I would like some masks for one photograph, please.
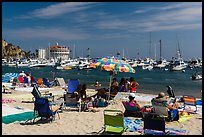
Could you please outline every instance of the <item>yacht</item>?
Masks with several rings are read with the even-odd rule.
[[[142,69],[145,70],[152,70],[153,68],[153,62],[155,61],[151,60],[153,59],[147,58],[144,60],[144,64],[142,65]]]
[[[38,67],[46,67],[47,66],[47,62],[43,60],[33,59],[31,59],[28,66],[29,68]]]
[[[196,74],[192,75],[191,79],[194,80],[202,80],[202,74]]]

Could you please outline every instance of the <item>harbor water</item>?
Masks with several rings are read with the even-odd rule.
[[[202,93],[201,94],[202,86],[202,80],[194,80],[196,81],[191,80],[191,77],[196,71],[202,73],[202,68],[197,68],[193,69],[187,68],[186,67],[185,72],[179,71],[165,71],[164,69],[154,68],[154,69],[150,71],[146,70],[142,70],[142,68],[140,67],[135,67],[136,73],[118,73],[112,77],[116,77],[118,82],[120,82],[121,77],[127,78],[134,77],[139,84],[140,84],[136,91],[139,93],[144,93],[157,94],[162,91],[166,93],[166,86],[169,85],[172,87],[176,96],[183,95],[192,95],[200,98]],[[69,79],[79,79],[81,84],[87,84],[88,88],[95,88],[93,85],[96,80],[97,80],[103,85],[100,87],[104,87],[107,88],[109,84],[110,78],[109,72],[107,71],[101,71],[100,69],[82,70],[75,69],[69,70],[58,70],[52,67],[36,68],[18,68],[14,67],[2,66],[2,75],[6,73],[19,73],[24,70],[26,74],[27,73],[31,72],[32,76],[34,76],[36,79],[46,77],[44,78],[48,78],[51,82],[56,77],[60,77],[64,78],[65,82],[67,83]]]

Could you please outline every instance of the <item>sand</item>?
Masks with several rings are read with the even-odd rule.
[[[99,112],[86,112],[68,111],[64,111],[60,113],[60,119],[56,115],[56,120],[51,123],[37,123],[31,124],[33,123],[24,124],[24,122],[17,122],[9,124],[2,124],[2,135],[93,135],[98,133],[102,128],[104,123],[103,114],[103,109],[118,109],[124,111],[125,110],[121,102],[121,99],[117,99],[108,106],[104,108],[98,108]],[[166,127],[171,127],[171,128],[187,130],[187,135],[202,135],[202,115],[194,114],[191,118],[187,120],[180,123],[176,122],[172,122],[166,125]],[[32,97],[31,93],[26,91],[15,91],[11,94],[6,94],[2,93],[2,99],[6,98],[7,99],[15,99],[17,102],[6,103],[10,106],[17,106],[33,110],[33,103],[21,103],[22,100],[32,101]],[[57,97],[63,96],[64,90],[58,87],[49,90]],[[87,89],[88,95],[91,95],[95,93],[95,90]],[[135,132],[124,132],[123,135],[135,135]],[[149,104],[149,102],[144,102],[142,100],[138,103],[142,105]],[[145,94],[140,94],[141,98],[145,96]]]

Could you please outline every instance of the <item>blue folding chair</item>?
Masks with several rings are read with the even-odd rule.
[[[43,84],[47,86],[48,87],[52,86],[51,85],[50,81],[49,83],[48,80],[45,78],[43,78]]]
[[[36,98],[35,102],[34,103],[34,115],[35,117],[33,121],[34,124],[34,120],[38,117],[41,117],[42,120],[44,118],[51,121],[51,123],[54,119],[55,121],[55,114],[58,113],[59,120],[60,119],[58,110],[59,110],[60,107],[58,107],[54,110],[51,109],[50,106],[48,99],[44,98]]]
[[[78,79],[70,79],[68,82],[68,93],[72,93],[78,90],[77,89],[77,88],[80,83]]]

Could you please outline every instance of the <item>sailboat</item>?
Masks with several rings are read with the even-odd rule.
[[[187,65],[183,60],[181,56],[179,44],[179,41],[178,43],[177,58],[175,58],[171,61],[170,68],[171,71],[181,71],[187,67]]]
[[[156,63],[157,64],[153,66],[159,68],[163,68],[167,66],[168,64],[168,63],[165,58],[164,60],[161,55],[161,48],[162,50],[161,45],[161,39],[160,41],[160,60]]]

